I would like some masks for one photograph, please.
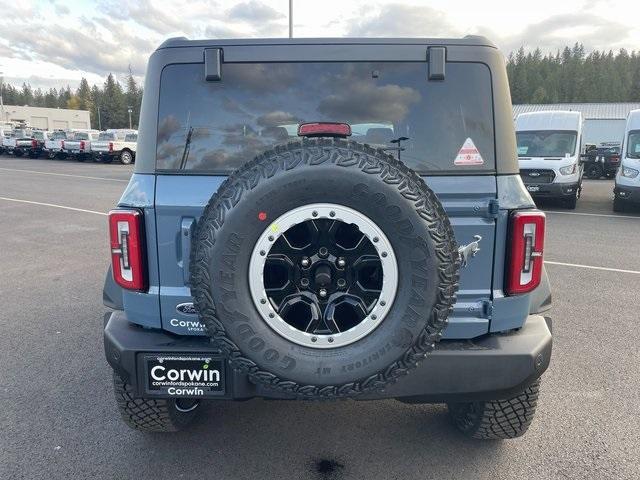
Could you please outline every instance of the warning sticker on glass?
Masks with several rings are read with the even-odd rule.
[[[483,165],[484,161],[478,150],[473,142],[471,138],[467,138],[458,153],[454,161],[454,165],[458,166],[477,165]]]

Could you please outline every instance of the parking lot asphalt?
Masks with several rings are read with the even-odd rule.
[[[86,479],[243,478],[347,479],[378,478],[506,479],[553,478],[638,478],[640,470],[640,254],[640,213],[620,215],[612,213],[612,180],[585,181],[584,194],[575,213],[548,204],[546,261],[553,288],[554,352],[550,369],[543,378],[541,399],[536,419],[525,437],[506,442],[479,442],[466,439],[449,426],[444,405],[407,405],[396,401],[311,403],[256,400],[206,405],[201,421],[183,433],[147,435],[130,430],[119,419],[112,393],[110,372],[103,355],[101,289],[108,262],[106,212],[116,203],[133,169],[129,166],[11,158],[0,157],[0,273],[0,478]],[[627,272],[589,268],[621,269]]]

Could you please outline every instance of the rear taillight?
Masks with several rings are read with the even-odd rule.
[[[63,139],[61,142],[61,149],[64,149],[65,147],[65,142]]]
[[[113,142],[109,142],[108,147],[109,152],[113,152],[113,151],[114,145],[113,147]]]
[[[137,210],[130,210],[118,209],[109,212],[109,226],[113,276],[116,283],[126,289],[142,291],[146,289],[146,283],[143,250],[143,214]]]
[[[506,294],[515,295],[530,292],[540,284],[543,267],[543,257],[545,230],[545,215],[542,211],[533,210],[529,211],[517,211],[511,214],[510,221],[510,248],[506,274]]]
[[[31,145],[33,149],[37,148],[38,142],[37,144],[37,140],[33,139],[31,141]]]
[[[85,148],[85,141],[80,141],[79,146],[80,150],[84,150]]]

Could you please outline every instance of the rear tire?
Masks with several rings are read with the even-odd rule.
[[[125,150],[121,152],[120,157],[120,163],[124,165],[128,165],[132,163],[133,161],[133,156],[131,152],[127,150]]]
[[[627,211],[627,206],[624,201],[619,198],[620,197],[616,197],[614,198],[613,207],[613,211],[619,213],[623,213]]]
[[[123,420],[130,428],[146,432],[176,432],[182,430],[192,423],[200,410],[198,401],[189,399],[152,399],[135,397],[133,389],[124,379],[114,372],[113,377],[114,392],[118,408]]]
[[[593,179],[597,179],[601,178],[603,174],[603,170],[601,165],[597,164],[591,164],[587,166],[585,170],[585,174],[588,178]]]
[[[522,392],[511,398],[503,400],[496,400],[447,404],[450,416],[456,428],[467,436],[476,439],[488,440],[509,439],[521,436],[527,431],[534,417],[539,395],[540,378],[538,379]]]

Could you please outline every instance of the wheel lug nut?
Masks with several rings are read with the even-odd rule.
[[[306,257],[304,257],[301,261],[301,265],[305,268],[309,266],[310,264],[310,260]]]
[[[321,247],[319,250],[318,255],[323,258],[328,256],[328,249],[325,247]]]
[[[337,280],[337,283],[338,287],[343,288],[346,286],[346,280],[341,278]]]
[[[339,258],[337,261],[337,263],[338,267],[343,268],[345,267],[346,263],[345,259],[343,258]]]
[[[310,286],[309,285],[309,279],[305,278],[302,278],[300,281],[301,286],[306,287]]]
[[[319,296],[324,298],[325,297],[327,296],[327,290],[323,288],[322,287],[319,291]]]

